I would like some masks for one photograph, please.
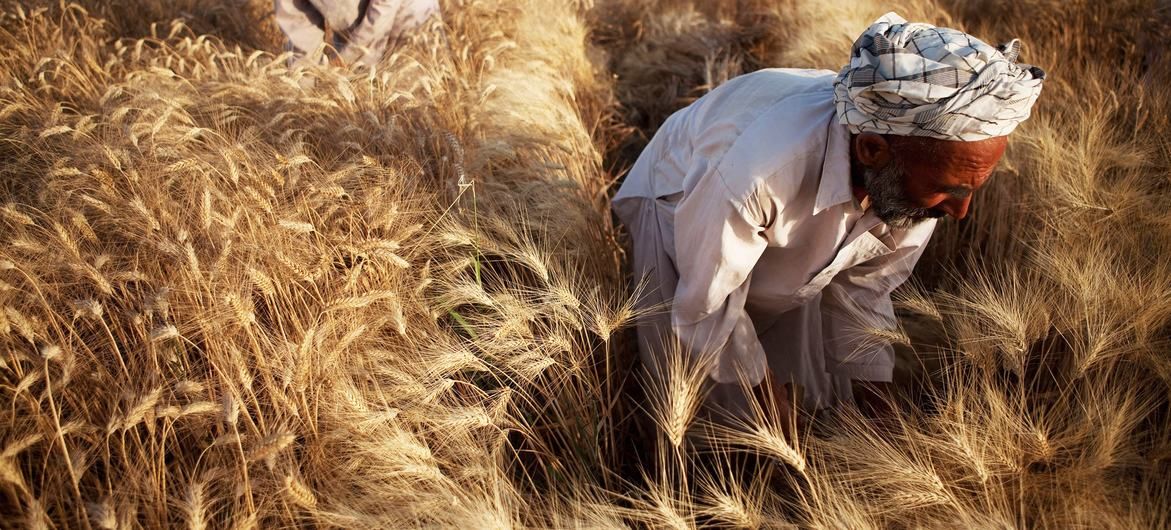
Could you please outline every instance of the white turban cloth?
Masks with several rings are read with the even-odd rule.
[[[923,136],[956,141],[972,141],[1007,135],[1029,116],[1033,105],[1040,93],[1046,73],[1033,66],[1015,63],[1021,44],[1015,39],[997,48],[961,31],[919,23],[909,23],[895,13],[887,13],[872,24],[854,43],[850,63],[841,70],[835,81],[835,100],[838,119],[854,133],[867,132],[905,136]]]

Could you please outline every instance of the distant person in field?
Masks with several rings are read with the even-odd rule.
[[[337,53],[333,60],[342,64],[372,66],[382,58],[383,54],[413,30],[439,14],[438,0],[275,0],[275,17],[278,25],[289,39],[288,47],[294,52],[294,62],[303,62],[323,44],[327,27],[333,32],[333,46]]]
[[[897,324],[889,294],[909,277],[940,217],[965,218],[974,194],[985,184],[1006,149],[1006,136],[1028,117],[1046,76],[1039,68],[1017,63],[1019,40],[995,48],[964,32],[907,21],[890,12],[871,25],[855,42],[849,62],[841,71],[769,69],[734,78],[668,118],[636,162],[613,201],[613,208],[632,235],[635,279],[648,281],[642,305],[671,308],[642,318],[638,324],[641,355],[652,375],[666,376],[667,349],[677,340],[691,360],[701,362],[712,383],[708,405],[742,415],[752,398],[791,410],[792,395],[807,412],[855,400],[882,413],[894,367],[893,348],[874,329],[891,329]],[[741,381],[756,387],[750,395],[741,391]]]

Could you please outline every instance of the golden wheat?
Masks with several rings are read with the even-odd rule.
[[[290,67],[266,1],[5,2],[0,19],[0,308],[0,518],[33,528],[62,527],[677,527],[1166,527],[1169,513],[1171,285],[1168,171],[1171,166],[1171,59],[1160,47],[1171,22],[1154,0],[909,2],[622,0],[444,1],[444,17],[368,71]],[[847,409],[819,418],[799,437],[763,408],[738,425],[710,424],[700,414],[703,378],[678,355],[662,380],[639,376],[630,329],[640,282],[623,278],[624,238],[606,208],[616,180],[667,115],[735,75],[766,66],[838,68],[864,24],[891,7],[910,18],[957,26],[991,40],[1024,37],[1027,58],[1052,73],[1034,117],[1015,133],[1005,161],[965,222],[944,224],[900,303],[903,318],[896,331],[868,330],[870,341],[898,343],[905,415],[878,425]]]

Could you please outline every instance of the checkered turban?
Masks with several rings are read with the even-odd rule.
[[[961,31],[919,23],[909,23],[895,13],[887,13],[874,22],[854,43],[850,63],[841,70],[835,82],[835,100],[838,119],[854,133],[869,132],[907,136],[926,136],[948,140],[971,141],[1006,135],[1027,118],[1041,90],[1045,73],[1038,67],[1016,63],[1021,41],[1015,39],[997,48]]]

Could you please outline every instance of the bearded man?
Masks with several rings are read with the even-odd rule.
[[[890,12],[871,25],[854,43],[850,63],[839,72],[771,68],[732,79],[668,118],[636,162],[613,201],[613,209],[632,234],[635,279],[645,281],[643,308],[671,307],[669,312],[652,311],[638,321],[640,353],[652,376],[663,377],[671,345],[678,343],[689,360],[700,362],[712,382],[709,405],[744,414],[751,398],[740,389],[755,386],[791,389],[756,395],[786,408],[793,394],[807,413],[853,399],[859,389],[881,387],[893,380],[893,348],[870,331],[896,325],[890,293],[908,278],[941,216],[966,217],[973,194],[985,184],[1006,149],[1006,136],[1028,117],[1046,76],[1039,68],[1016,63],[1019,40],[995,48],[964,32],[907,21]]]

